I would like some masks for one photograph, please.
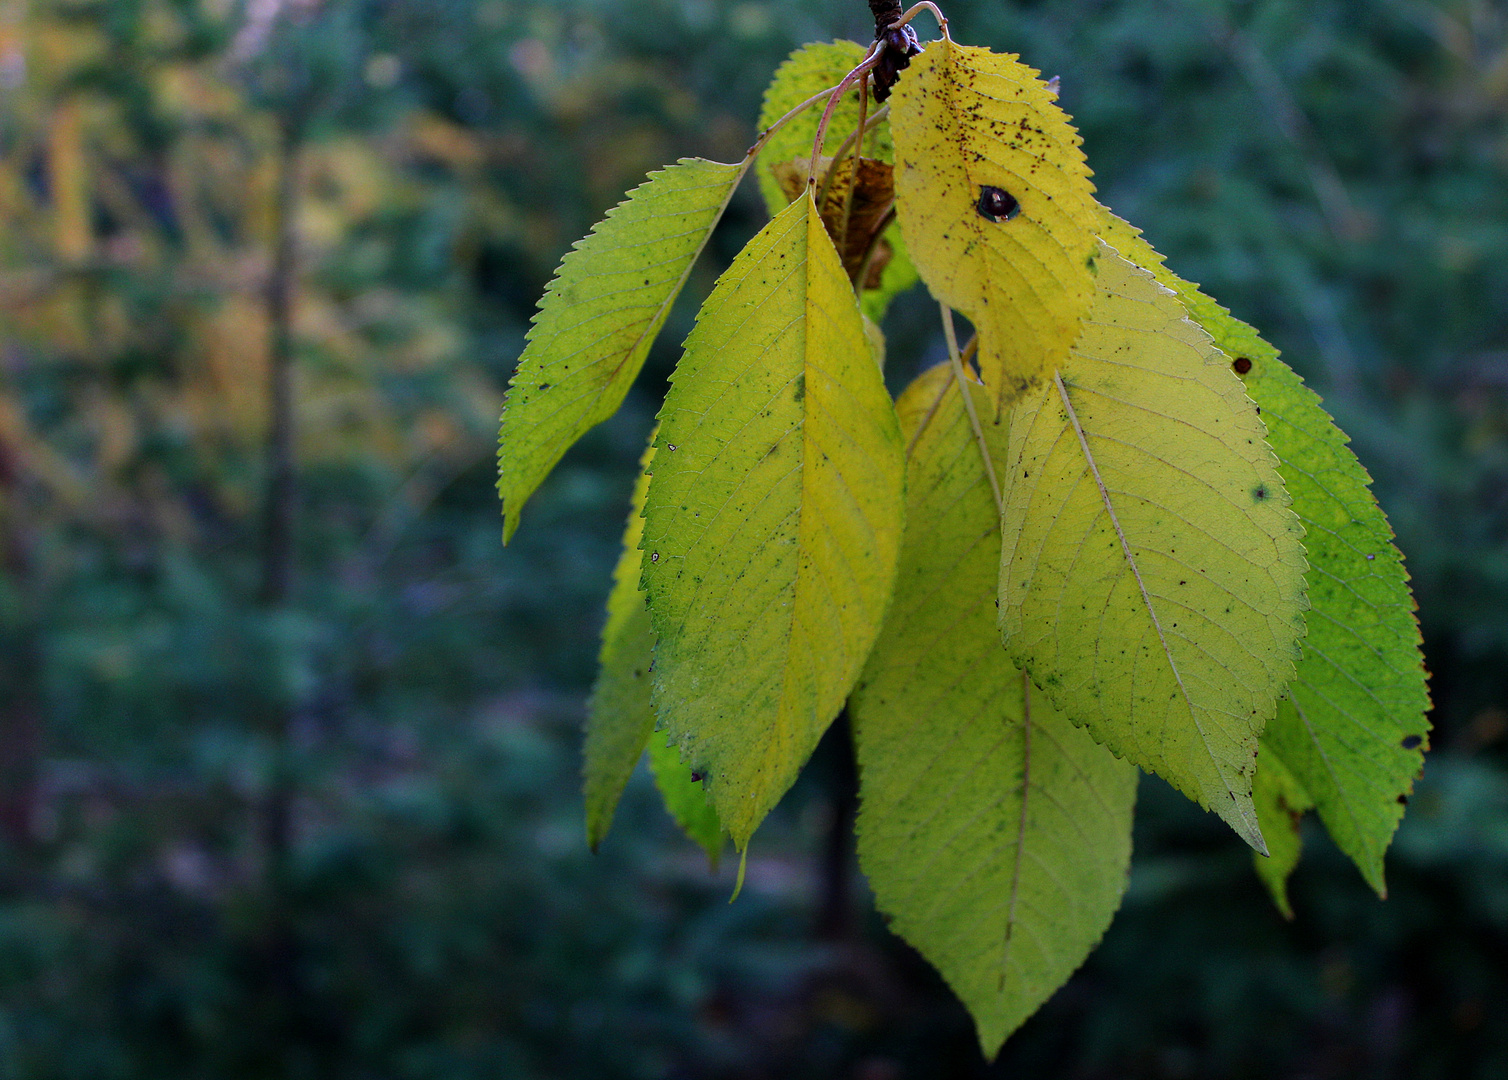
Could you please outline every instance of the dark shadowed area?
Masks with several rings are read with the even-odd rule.
[[[687,155],[736,161],[752,140],[764,82],[793,46],[872,30],[864,0],[3,0],[0,4],[0,1080],[313,1077],[361,1080],[1017,1077],[1488,1080],[1508,1072],[1508,10],[1486,0],[956,0],[944,4],[958,39],[1015,52],[1060,81],[1106,203],[1143,228],[1171,265],[1257,326],[1324,397],[1374,478],[1416,585],[1435,706],[1428,764],[1390,855],[1385,903],[1315,827],[1292,886],[1296,920],[1278,916],[1231,831],[1158,782],[1143,783],[1130,892],[1101,949],[987,1067],[961,1005],[874,912],[846,839],[854,777],[836,732],[753,842],[744,894],[731,906],[732,853],[715,872],[666,817],[646,775],[635,778],[600,854],[586,851],[579,786],[580,725],[635,464],[697,303],[765,215],[752,183],[740,191],[621,414],[577,445],[531,502],[506,550],[493,483],[496,418],[533,306],[565,250],[650,170]],[[887,322],[892,386],[944,355],[934,307],[920,292],[898,301]]]

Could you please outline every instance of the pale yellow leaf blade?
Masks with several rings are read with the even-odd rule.
[[[1258,738],[1295,670],[1305,610],[1303,530],[1291,509],[1259,416],[1225,358],[1169,291],[1102,242],[1098,255],[1098,293],[1080,339],[1054,379],[1019,404],[1014,415],[1000,585],[1001,623],[1011,653],[1059,708],[1117,754],[1163,777],[1226,821],[1257,850],[1264,849],[1250,796]]]
[[[567,253],[541,301],[504,403],[499,436],[499,493],[503,504],[505,544],[517,528],[522,506],[563,455],[587,430],[611,416],[626,396],[686,279],[748,166],[685,158],[648,178]]]
[[[784,209],[737,257],[704,306],[666,397],[646,511],[643,578],[658,639],[652,685],[656,714],[690,765],[704,775],[714,808],[740,849],[790,784],[843,703],[878,632],[893,580],[903,513],[904,457],[894,410],[867,342],[857,303],[810,196]]]
[[[943,40],[931,43],[902,76],[893,98],[891,124],[896,150],[897,213],[909,255],[936,298],[967,316],[977,328],[980,370],[997,403],[1007,405],[1062,364],[1095,295],[1090,262],[1095,253],[1098,211],[1078,135],[1046,84],[1017,58]]]
[[[892,929],[919,950],[941,973],[973,1015],[987,1057],[1077,969],[1108,926],[1125,889],[1138,770],[1115,757],[1055,710],[1007,656],[994,629],[1000,538],[998,515],[979,447],[950,369],[946,364],[920,376],[896,404],[905,435],[917,433],[908,462],[907,525],[891,610],[850,704],[861,774],[861,809],[857,825],[860,862]],[[1004,470],[1008,447],[1007,419],[982,424],[998,472]],[[980,416],[990,412],[984,388],[970,383]]]

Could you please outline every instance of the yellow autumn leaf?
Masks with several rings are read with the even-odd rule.
[[[1095,295],[1092,268],[1099,215],[1079,137],[1046,84],[1016,57],[943,40],[929,44],[900,80],[893,99],[891,121],[896,157],[897,213],[909,255],[935,297],[968,317],[978,330],[980,371],[998,406],[1008,405],[1062,364]]]
[[[1001,543],[998,512],[978,441],[948,364],[921,375],[896,403],[903,431],[912,442],[908,465],[906,530],[891,609],[849,706],[862,782],[857,853],[880,910],[892,917],[891,927],[934,965],[974,1016],[983,1053],[993,1058],[1003,1041],[1077,969],[1108,927],[1126,886],[1138,772],[1077,728],[1025,679],[994,633],[994,589]],[[1008,418],[980,425],[997,472],[1004,471],[1008,446]],[[985,389],[970,381],[978,415],[989,411]]]
[[[878,632],[893,581],[903,517],[903,451],[894,409],[870,350],[853,292],[810,195],[804,195],[776,216],[737,257],[702,309],[665,401],[645,514],[643,581],[657,638],[652,686],[655,713],[692,768],[704,775],[713,807],[740,849],[787,788],[844,702]]]
[[[1225,820],[1256,849],[1264,849],[1251,795],[1258,737],[1294,673],[1305,610],[1303,528],[1292,511],[1260,418],[1226,359],[1166,288],[1101,242],[1096,299],[1075,349],[1043,387],[1020,403],[1013,414],[1000,586],[1001,624],[1009,650],[1059,708],[1114,752],[1163,777]]]

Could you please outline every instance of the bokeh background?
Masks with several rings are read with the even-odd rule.
[[[579,733],[604,601],[636,460],[697,301],[764,216],[751,187],[739,194],[621,415],[584,439],[532,501],[506,551],[493,489],[495,418],[534,303],[565,249],[649,170],[685,154],[736,160],[750,141],[763,83],[792,46],[870,30],[862,0],[0,0],[0,1078],[851,1078],[1498,1078],[1508,1075],[1508,13],[1498,0],[948,0],[958,37],[1016,52],[1061,81],[1107,204],[1143,227],[1172,264],[1264,331],[1326,399],[1370,470],[1415,579],[1436,708],[1429,761],[1389,860],[1390,899],[1381,903],[1316,828],[1294,881],[1295,922],[1278,917],[1233,835],[1156,781],[1143,784],[1129,897],[1098,953],[987,1067],[960,1006],[875,914],[847,847],[852,779],[841,744],[828,743],[753,845],[745,894],[730,906],[731,858],[715,871],[666,819],[647,780],[635,779],[601,854],[585,851],[578,789]],[[913,295],[888,319],[894,383],[942,355],[930,304]],[[292,456],[268,439],[281,375],[292,389]]]

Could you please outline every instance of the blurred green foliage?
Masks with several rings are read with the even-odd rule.
[[[945,5],[960,38],[1018,52],[1061,82],[1107,204],[1143,227],[1171,264],[1266,332],[1354,435],[1415,575],[1437,706],[1435,748],[1389,862],[1391,899],[1380,904],[1316,830],[1293,884],[1294,924],[1272,911],[1237,841],[1159,784],[1144,784],[1130,899],[1097,955],[987,1069],[964,1015],[921,962],[886,934],[859,896],[842,919],[843,753],[830,744],[755,843],[745,896],[726,905],[732,866],[713,877],[636,779],[602,855],[588,857],[581,834],[577,732],[634,464],[696,301],[764,216],[751,186],[741,194],[623,414],[584,440],[530,504],[515,544],[503,551],[490,462],[495,414],[533,305],[564,249],[648,170],[688,153],[735,160],[749,143],[764,81],[793,45],[869,29],[859,0],[569,0],[12,0],[0,16],[0,1078],[293,1077],[1495,1077],[1508,1073],[1508,86],[1508,13],[1485,0],[956,0]],[[298,430],[297,575],[288,604],[261,604],[268,279],[277,227],[280,131],[294,133]],[[911,296],[887,320],[893,383],[941,355],[928,305]]]

